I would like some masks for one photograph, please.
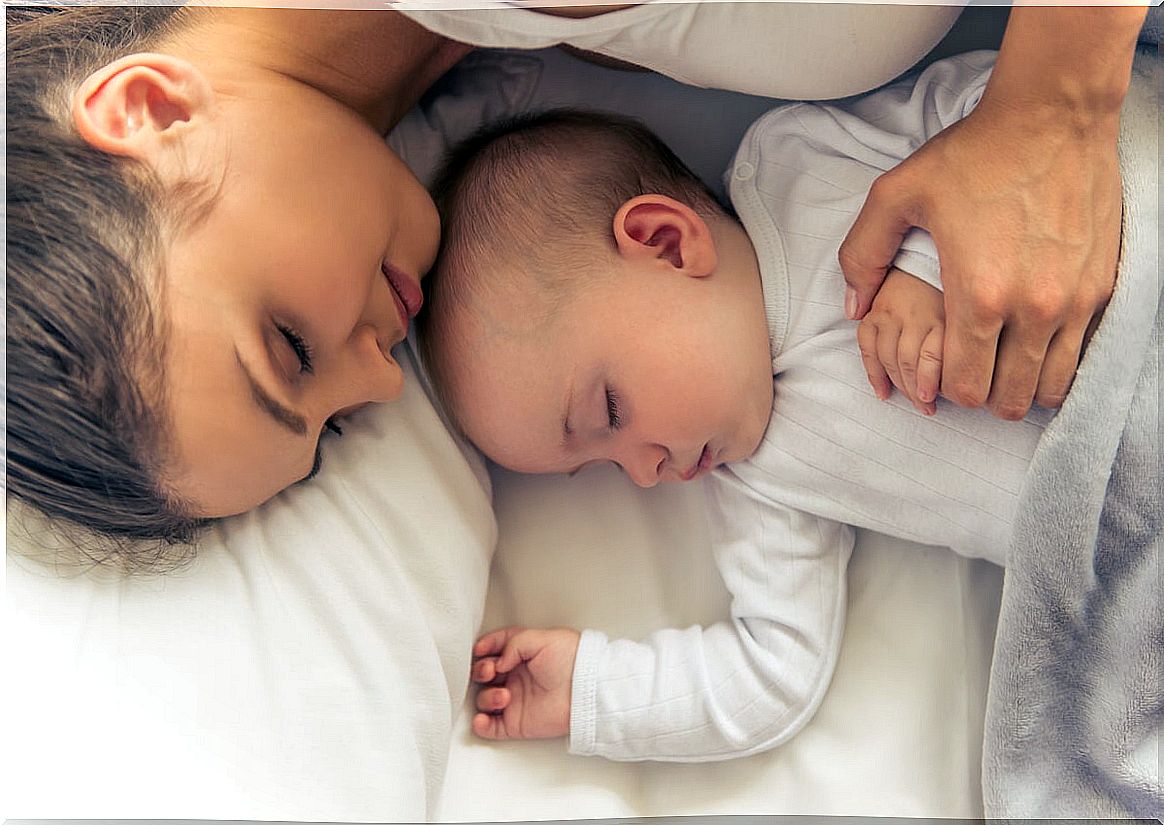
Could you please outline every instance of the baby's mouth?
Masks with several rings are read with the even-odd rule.
[[[710,444],[705,444],[697,461],[691,468],[682,475],[682,481],[689,481],[693,479],[711,466],[712,456],[712,452],[710,448]]]

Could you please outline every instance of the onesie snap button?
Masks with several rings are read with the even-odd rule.
[[[734,171],[735,177],[740,180],[745,180],[749,179],[754,175],[755,169],[751,163],[745,161],[736,165]]]

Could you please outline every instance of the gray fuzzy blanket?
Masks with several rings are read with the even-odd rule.
[[[1161,559],[1164,512],[1159,378],[1162,336],[1160,244],[1160,142],[1164,80],[1156,47],[1139,51],[1121,126],[1120,150],[1124,192],[1123,244],[1115,292],[1081,365],[1070,395],[1039,443],[1025,487],[1006,574],[988,699],[983,758],[984,803],[988,818],[1055,818],[1162,817],[1160,729],[1164,723],[1164,615],[1161,608]]]

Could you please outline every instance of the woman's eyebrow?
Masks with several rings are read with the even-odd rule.
[[[303,436],[307,434],[306,421],[304,417],[285,406],[269,394],[249,369],[236,348],[235,353],[236,361],[247,380],[252,396],[258,407],[282,427],[297,435]]]

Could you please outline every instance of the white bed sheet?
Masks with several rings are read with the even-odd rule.
[[[849,570],[849,609],[844,641],[832,685],[815,719],[784,747],[741,760],[698,764],[622,763],[567,755],[564,741],[492,743],[474,738],[468,728],[469,704],[457,723],[438,817],[450,821],[565,819],[712,814],[798,814],[981,817],[980,759],[985,698],[1002,577],[1000,568],[932,548],[862,531]],[[636,638],[657,627],[711,621],[726,615],[728,599],[708,552],[704,502],[696,484],[639,490],[613,469],[595,468],[572,478],[535,478],[495,471],[494,492],[501,540],[494,558],[485,617],[486,628],[511,624],[592,626]]]

